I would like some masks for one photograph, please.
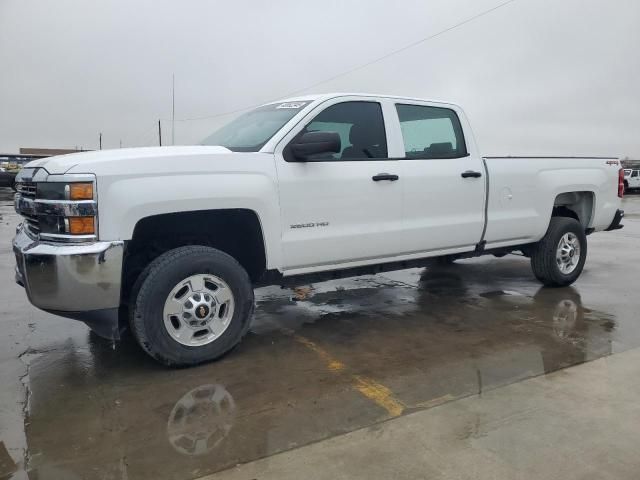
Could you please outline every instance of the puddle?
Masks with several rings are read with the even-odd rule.
[[[272,287],[258,290],[254,323],[244,342],[222,360],[191,369],[167,370],[148,358],[130,338],[114,345],[88,332],[83,324],[45,314],[29,307],[22,291],[8,281],[1,292],[7,329],[0,352],[14,351],[29,363],[29,407],[23,426],[31,478],[109,478],[176,479],[193,478],[374,424],[395,415],[391,402],[401,414],[422,409],[585,362],[640,345],[634,270],[611,265],[608,239],[628,247],[625,254],[629,263],[640,261],[640,255],[631,248],[638,238],[594,235],[587,271],[574,288],[542,289],[533,279],[525,258],[467,260],[451,266],[411,270],[302,286],[297,291]],[[10,278],[10,252],[2,252],[1,278]],[[7,444],[6,449],[15,463],[18,447]],[[10,207],[3,207],[2,214],[15,223]],[[625,235],[637,235],[640,231],[631,225]]]
[[[255,324],[245,342],[223,360],[189,370],[166,370],[153,363],[130,341],[113,346],[90,334],[85,341],[65,341],[32,358],[30,372],[31,398],[26,430],[32,472],[54,472],[84,478],[95,472],[126,472],[130,478],[192,478],[372,424],[389,417],[387,412],[358,392],[347,376],[333,374],[321,355],[292,338],[299,335],[344,365],[354,376],[370,378],[390,389],[407,412],[437,403],[442,398],[455,399],[610,354],[612,333],[616,330],[616,318],[584,307],[576,289],[542,290],[533,293],[475,295],[476,286],[453,281],[449,284],[467,292],[466,299],[434,293],[431,279],[423,276],[415,287],[363,286],[317,293],[305,300],[292,301],[288,291],[259,301]]]

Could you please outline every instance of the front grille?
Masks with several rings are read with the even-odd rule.
[[[21,182],[16,184],[16,188],[17,192],[27,198],[35,198],[36,194],[36,183],[30,182]]]
[[[37,217],[30,215],[23,215],[24,219],[24,222],[32,233],[36,233],[36,234],[40,233],[40,222],[38,222],[38,217]]]
[[[35,199],[36,195],[36,183],[32,182],[20,182],[16,184],[16,190],[22,197],[31,199]],[[40,232],[40,227],[38,218],[36,215],[21,211],[20,213],[23,217],[26,225],[32,233],[39,234]]]
[[[40,229],[38,217],[34,215],[28,215],[23,213],[22,215],[29,230],[36,234],[40,233]]]

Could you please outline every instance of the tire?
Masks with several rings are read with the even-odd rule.
[[[585,233],[580,223],[576,219],[565,217],[552,217],[546,235],[532,248],[531,259],[531,265],[535,277],[546,286],[553,287],[560,287],[570,285],[580,276],[586,260],[587,252],[587,241]],[[561,240],[566,235],[578,241],[579,251],[575,251],[571,256],[565,255],[568,261],[576,263],[570,267],[571,271],[563,271],[558,260],[556,256],[560,247]],[[579,260],[575,261],[574,256],[579,256]]]
[[[134,337],[145,352],[164,365],[180,367],[191,366],[219,358],[237,345],[248,330],[254,307],[254,293],[248,274],[234,258],[216,249],[203,246],[184,246],[166,252],[149,264],[135,283],[132,290],[130,312],[130,325]],[[173,300],[184,307],[181,313],[167,315],[167,308],[176,308]],[[226,303],[219,302],[217,295],[225,295]],[[190,304],[191,314],[182,313],[187,308],[183,306]],[[196,304],[194,298],[204,302],[207,297],[210,303]],[[202,327],[187,325],[202,320]],[[184,319],[189,315],[191,323]],[[204,317],[197,317],[199,311]],[[204,288],[198,289],[196,283]],[[204,277],[206,281],[198,281]]]
[[[625,179],[624,184],[624,193],[626,193],[630,192],[630,189],[627,181]]]

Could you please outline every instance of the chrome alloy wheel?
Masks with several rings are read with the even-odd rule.
[[[193,347],[206,345],[212,342],[222,335],[229,325],[233,316],[235,304],[233,293],[227,283],[218,277],[210,274],[196,274],[181,281],[171,290],[164,304],[163,317],[165,327],[170,336],[180,344]]]
[[[567,275],[571,273],[576,269],[581,257],[581,246],[578,238],[573,232],[568,232],[562,236],[558,244],[556,252],[556,261],[561,273]]]

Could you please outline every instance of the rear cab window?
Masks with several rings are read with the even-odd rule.
[[[396,104],[396,108],[403,138],[406,159],[444,159],[464,157],[468,155],[463,132],[459,119],[455,111],[447,108],[410,104]]]

